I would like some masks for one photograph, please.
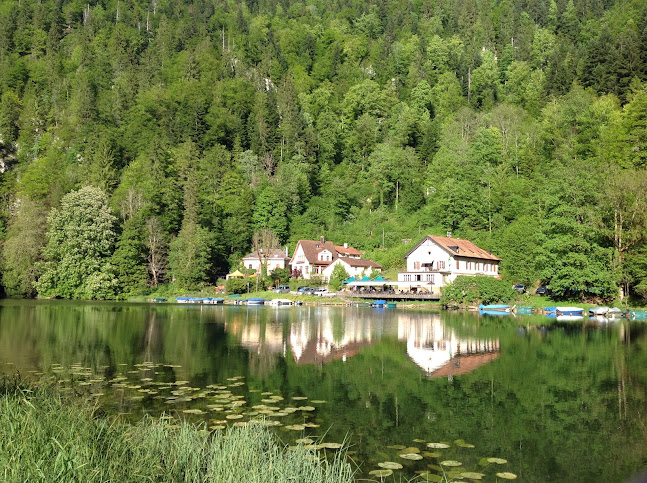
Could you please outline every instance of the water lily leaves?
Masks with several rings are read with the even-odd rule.
[[[378,463],[378,466],[382,468],[393,470],[402,469],[403,467],[402,465],[396,462],[387,461],[385,462]]]
[[[328,401],[324,400],[312,400],[309,402],[316,404],[324,404]]]
[[[413,453],[402,453],[398,456],[404,459],[413,460],[419,460],[423,459],[423,456],[419,454]]]
[[[476,480],[480,480],[485,476],[483,473],[471,472],[461,472],[460,475],[462,477]]]
[[[378,470],[373,470],[369,472],[369,475],[376,476],[380,477],[381,478],[387,477],[393,474],[393,471],[390,469],[380,469]]]
[[[319,446],[319,447],[329,449],[338,449],[342,447],[342,444],[338,443],[328,442],[330,443],[321,443]]]
[[[290,430],[301,431],[305,429],[305,426],[303,425],[296,424],[294,425],[286,425],[285,428],[286,429]]]
[[[407,454],[416,454],[420,453],[420,449],[416,447],[408,447],[401,450],[400,453]]]
[[[228,414],[226,417],[226,419],[230,419],[231,420],[235,419],[239,419],[243,418],[243,415],[237,414]]]
[[[496,476],[503,479],[509,480],[513,480],[517,478],[517,475],[509,472],[502,472],[500,473],[496,473]]]
[[[398,450],[403,449],[407,446],[401,445],[391,445],[386,447],[389,449],[394,449]]]
[[[497,458],[491,457],[492,458],[487,458],[486,460],[488,463],[503,464],[507,463],[507,460],[501,458]]]
[[[307,445],[314,443],[314,440],[313,440],[309,438],[302,438],[296,440],[296,443],[301,444],[309,444]]]
[[[225,429],[225,426],[223,425],[214,425],[209,428],[212,430],[221,430]]]
[[[418,443],[425,443],[425,440],[419,439],[414,439],[411,441]]]
[[[272,392],[262,392],[261,395],[264,396],[269,396],[273,394]]]
[[[312,406],[301,406],[297,409],[299,410],[304,411],[314,411],[316,408]]]
[[[467,443],[463,440],[461,439],[457,439],[459,440],[455,440],[454,442],[457,446],[465,448],[473,448],[476,447],[472,444]]]
[[[439,462],[441,463],[439,464],[443,466],[454,467],[461,466],[462,464],[461,462],[454,460],[447,460]]]
[[[433,482],[439,482],[443,481],[443,477],[439,475],[428,471],[423,471],[419,473],[419,475],[424,481]]]
[[[440,472],[444,471],[442,467],[438,465],[432,464],[428,464],[427,467],[433,470]]]
[[[307,397],[299,396],[295,396],[291,398],[294,400],[305,400],[309,399]]]
[[[423,457],[428,458],[438,458],[442,456],[443,455],[439,452],[430,452],[426,451],[421,453]]]
[[[438,449],[443,449],[450,448],[450,445],[445,443],[427,443],[427,445],[425,445],[429,448]]]
[[[184,412],[182,413],[191,414],[205,414],[205,412],[199,409],[186,409],[182,411]],[[240,417],[242,417],[241,415]]]

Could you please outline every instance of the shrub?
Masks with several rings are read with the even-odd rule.
[[[441,302],[446,305],[466,305],[479,303],[488,304],[500,302],[507,302],[515,298],[516,293],[509,283],[503,280],[487,276],[459,276],[453,283],[444,287]]]

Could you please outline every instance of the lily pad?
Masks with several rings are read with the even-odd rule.
[[[385,462],[378,463],[378,466],[382,468],[393,470],[402,469],[403,467],[404,466],[396,462],[387,461]]]
[[[295,396],[291,398],[294,400],[306,400],[309,398],[302,396]]]
[[[326,400],[312,400],[309,402],[316,404],[323,404],[327,402]]]
[[[419,439],[413,439],[412,441],[419,443],[425,443],[425,440]]]
[[[338,449],[342,447],[342,444],[338,443],[330,442],[326,443],[322,443],[319,445],[321,448],[332,449]]]
[[[462,464],[461,462],[454,460],[446,460],[439,463],[441,464],[439,465],[453,467],[461,466]]]
[[[427,443],[427,445],[425,445],[429,448],[438,449],[443,449],[450,448],[450,445],[446,443]]]
[[[396,449],[398,450],[403,449],[407,446],[401,445],[391,445],[386,447],[389,449]]]
[[[300,406],[298,409],[302,411],[314,411],[316,408],[312,406]]]
[[[513,473],[507,472],[503,472],[499,473],[496,473],[496,476],[500,478],[508,480],[512,480],[517,479],[517,475]]]
[[[423,459],[423,456],[419,455],[421,454],[409,453],[403,453],[398,455],[403,459],[414,460],[419,460]]]
[[[439,475],[428,471],[423,471],[419,473],[419,475],[424,481],[435,482],[439,482],[443,481],[443,477]]]
[[[191,414],[205,414],[205,412],[199,409],[186,409],[182,411],[184,412],[182,413]]]
[[[460,476],[471,479],[476,480],[480,480],[485,476],[483,473],[471,472],[462,472],[461,471]]]
[[[461,439],[457,439],[459,440],[455,440],[454,442],[457,446],[465,448],[473,448],[476,447],[472,444],[467,443],[463,440]]]
[[[378,470],[373,470],[369,472],[369,475],[376,476],[380,477],[381,478],[387,477],[393,474],[393,471],[390,469],[380,469]]]
[[[421,453],[423,457],[428,458],[438,458],[442,456],[443,455],[439,452],[430,452],[426,451]]]
[[[230,419],[231,420],[235,419],[239,419],[243,418],[243,415],[237,414],[228,414],[226,417],[226,419]]]
[[[420,449],[416,447],[408,447],[401,450],[400,453],[409,454],[416,454],[420,453]]]
[[[492,457],[486,459],[487,462],[497,464],[503,464],[507,463],[507,460],[500,458],[496,458]]]
[[[309,438],[302,438],[296,440],[296,443],[301,444],[311,444],[315,441]]]

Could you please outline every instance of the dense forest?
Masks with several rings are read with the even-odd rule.
[[[197,0],[191,3],[174,0],[0,0],[0,199],[2,284],[7,295],[112,298],[145,293],[162,284],[188,289],[214,282],[250,251],[255,232],[270,231],[293,249],[298,239],[320,237],[351,244],[388,269],[403,265],[402,255],[425,234],[452,234],[470,240],[502,257],[502,275],[512,283],[547,284],[557,297],[647,297],[647,3],[642,0],[370,0],[312,0],[306,3],[281,0]]]

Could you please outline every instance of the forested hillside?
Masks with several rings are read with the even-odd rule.
[[[325,237],[338,243],[348,242],[388,268],[402,265],[402,255],[426,233],[454,232],[503,257],[502,272],[511,283],[547,283],[557,296],[616,296],[620,290],[647,298],[647,3],[643,0],[384,0],[240,1],[116,0],[102,1],[0,0],[0,142],[2,245],[2,279],[7,295],[103,298],[143,293],[164,282],[185,289],[213,282],[250,251],[253,233],[267,227],[293,248],[299,238]]]

